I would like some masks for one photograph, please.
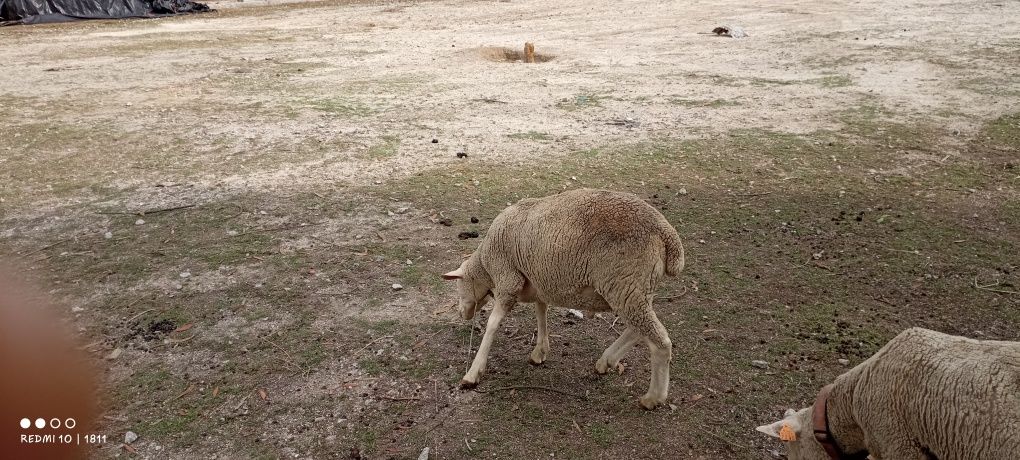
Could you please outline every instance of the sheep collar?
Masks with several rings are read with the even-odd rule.
[[[813,433],[815,438],[825,451],[830,459],[835,460],[863,460],[868,458],[868,450],[863,450],[853,454],[845,454],[839,446],[829,429],[827,413],[827,406],[828,398],[833,388],[832,384],[824,386],[817,396],[812,411],[812,417]]]

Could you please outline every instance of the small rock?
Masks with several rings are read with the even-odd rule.
[[[425,447],[421,452],[418,457],[417,460],[428,460],[430,451],[430,447]]]
[[[139,220],[136,220],[135,225],[144,225],[146,223],[145,220],[141,219],[137,219]]]
[[[403,287],[401,284],[395,283],[391,286],[394,291],[399,291],[403,289]]]
[[[435,138],[434,137],[431,141],[431,143],[435,144],[439,143],[439,140]]]
[[[582,311],[574,309],[569,309],[568,308],[567,313],[576,317],[580,319],[584,319],[584,315]]]
[[[677,193],[680,195],[687,195],[688,193],[687,189],[682,187],[682,188],[679,189]]]
[[[838,359],[837,362],[842,365],[844,366],[848,366],[850,363],[851,362],[847,359]]]
[[[239,232],[235,230],[229,230],[226,232],[228,236],[235,236],[239,235]]]
[[[78,313],[84,311],[84,308],[77,306],[75,306],[71,308],[72,313]]]
[[[191,273],[187,271],[181,273],[178,275],[182,278],[189,278],[191,275]]]
[[[123,348],[115,348],[113,351],[106,356],[106,359],[110,360],[114,360],[118,358],[123,352]]]
[[[755,360],[751,362],[752,367],[753,366],[762,369],[766,369],[770,366],[769,365],[766,361],[760,360]]]
[[[480,234],[476,231],[466,231],[458,234],[458,238],[464,240],[472,238],[478,238]]]
[[[136,441],[139,437],[137,434],[131,431],[127,431],[125,434],[125,444],[130,444]]]
[[[113,235],[111,231],[110,233],[109,231],[104,233],[104,238],[107,239],[112,239]]]
[[[407,264],[405,265],[412,265],[413,263],[413,261],[409,259],[406,259],[405,263]]]
[[[479,221],[480,220],[476,217],[471,216],[470,221],[472,223],[478,223]]]
[[[397,209],[397,213],[400,214],[406,213],[409,209],[408,207],[400,207]]]

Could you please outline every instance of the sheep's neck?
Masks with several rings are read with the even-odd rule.
[[[853,378],[837,379],[829,396],[826,407],[829,431],[838,444],[841,450],[846,454],[853,454],[866,450],[867,446],[863,432],[853,415]]]

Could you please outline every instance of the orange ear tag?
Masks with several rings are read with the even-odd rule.
[[[796,433],[792,430],[788,424],[784,424],[779,432],[779,439],[783,441],[796,441],[797,437]]]

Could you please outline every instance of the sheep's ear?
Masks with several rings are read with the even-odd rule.
[[[771,424],[759,426],[755,429],[760,432],[776,438],[780,438],[780,431],[784,425],[784,420],[780,420]]]
[[[463,267],[459,267],[459,268],[453,271],[443,274],[442,278],[446,280],[455,280],[463,278]]]
[[[786,412],[783,420],[778,421],[768,425],[763,425],[756,428],[756,430],[784,441],[797,441],[797,432],[800,431],[800,424],[797,412],[791,409]]]

